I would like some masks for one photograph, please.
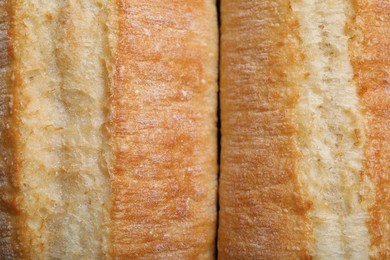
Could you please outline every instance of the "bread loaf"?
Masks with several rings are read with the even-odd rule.
[[[0,259],[206,259],[213,259],[216,228],[217,143],[216,138],[217,47],[218,41],[215,0],[165,0],[157,1],[135,0],[66,0],[62,1],[42,0],[0,0],[0,244]]]
[[[219,231],[218,252],[221,259],[390,259],[390,79],[390,2],[386,0],[364,0],[358,1],[330,0],[221,0],[221,108],[222,138]]]

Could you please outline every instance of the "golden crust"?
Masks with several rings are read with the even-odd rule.
[[[307,214],[310,204],[303,198],[298,180],[298,156],[296,135],[297,131],[292,114],[298,99],[298,87],[301,80],[302,54],[299,48],[298,25],[288,1],[260,1],[224,0],[221,9],[222,28],[221,43],[221,87],[222,149],[220,187],[220,206],[218,251],[220,259],[290,259],[311,257],[310,246],[312,242],[312,230]]]
[[[116,259],[125,259],[141,257],[171,259],[213,259],[216,221],[216,135],[217,25],[214,0],[172,1],[120,0],[119,5],[119,33],[114,84],[111,89],[111,112],[110,131],[113,144],[113,161],[111,166],[112,184],[112,249],[111,256]]]
[[[360,100],[365,109],[367,129],[367,140],[365,151],[366,158],[363,175],[373,181],[375,188],[375,203],[368,208],[370,213],[369,228],[371,236],[371,256],[376,259],[388,259],[390,255],[390,161],[390,97],[389,93],[390,87],[389,75],[390,65],[390,2],[386,0],[365,0],[356,2],[353,24],[349,25],[351,32],[350,50],[352,63],[354,70],[354,79],[357,83]]]
[[[12,113],[13,99],[12,60],[13,55],[11,46],[12,22],[12,7],[9,0],[0,1],[0,94],[0,259],[12,259],[20,257],[21,253],[17,233],[18,217],[19,215],[17,205],[16,196],[18,192],[19,183],[15,172],[17,166],[14,159],[15,149],[15,142],[14,138]]]

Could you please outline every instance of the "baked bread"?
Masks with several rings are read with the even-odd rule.
[[[135,0],[68,0],[64,1],[38,0],[15,1],[1,0],[0,5],[0,252],[0,259],[125,259],[148,258],[175,259],[210,259],[214,257],[216,226],[217,144],[216,138],[217,76],[218,40],[215,0],[163,0],[157,1]]]
[[[218,251],[220,259],[390,259],[390,254],[390,11],[390,2],[386,0],[363,0],[359,1],[331,0],[221,0],[221,99],[222,145],[221,163],[219,231]]]

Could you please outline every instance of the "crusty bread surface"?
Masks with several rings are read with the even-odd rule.
[[[364,152],[365,158],[363,165],[362,178],[367,179],[372,183],[372,190],[373,198],[363,197],[362,200],[368,209],[368,228],[370,236],[370,257],[377,259],[390,259],[390,253],[390,97],[389,93],[390,87],[389,73],[390,67],[390,0],[365,0],[363,1],[353,1],[353,8],[354,14],[346,29],[350,37],[349,46],[351,61],[354,71],[354,80],[357,85],[359,100],[362,105],[365,117],[366,141]]]
[[[217,30],[216,3],[212,0],[179,1],[99,0],[72,0],[60,1],[32,0],[22,1],[0,0],[0,255],[0,259],[129,259],[146,258],[169,259],[214,259],[216,227],[217,150],[216,130],[218,37]]]
[[[390,138],[388,134],[390,114],[389,84],[387,71],[389,70],[390,2],[375,0],[367,1],[319,0],[235,1],[224,0],[221,6],[221,103],[222,137],[219,232],[218,251],[221,259],[289,259],[304,258],[327,259],[386,259],[390,256],[389,223],[390,186],[389,175]]]
[[[11,6],[8,1],[0,1],[0,258],[8,259],[12,259],[20,256],[20,252],[19,243],[17,237],[18,224],[16,220],[17,211],[15,206],[16,202],[16,196],[18,192],[17,181],[14,174],[16,167],[14,163],[14,138],[12,128],[13,124],[12,119],[13,87],[13,81],[11,76],[12,72],[12,54],[10,50]]]
[[[298,25],[296,18],[287,1],[233,1],[222,1],[221,12],[222,17],[221,40],[221,101],[222,143],[220,187],[219,243],[219,258],[224,259],[257,259],[261,257],[268,259],[290,259],[294,257],[306,257],[310,255],[311,226],[307,213],[310,207],[309,201],[304,198],[298,178],[298,164],[297,129],[293,116],[298,101],[299,85],[303,79],[303,55],[300,48]]]
[[[113,146],[112,177],[112,248],[114,257],[123,259],[127,258],[198,259],[212,259],[214,255],[216,228],[217,147],[216,134],[217,50],[218,38],[215,1],[208,0],[175,1],[169,0],[153,1],[141,0],[127,1],[121,0],[119,5],[120,13],[119,30],[115,77],[111,94],[112,102],[110,123]]]

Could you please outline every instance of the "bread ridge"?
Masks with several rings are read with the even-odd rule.
[[[358,96],[364,110],[367,132],[366,130],[365,160],[362,174],[363,178],[370,180],[374,185],[374,201],[363,199],[363,203],[367,204],[369,215],[368,225],[371,243],[369,256],[373,259],[388,259],[390,255],[390,182],[389,174],[390,170],[390,102],[389,91],[390,85],[388,73],[390,66],[390,2],[385,0],[353,1],[353,18],[347,26],[347,30],[350,37],[349,46],[351,61],[354,71],[354,80],[358,87]]]
[[[389,214],[390,186],[388,177],[390,156],[388,75],[390,42],[388,37],[390,24],[390,3],[386,1],[304,1],[221,1],[221,79],[222,161],[220,182],[219,253],[220,259],[241,258],[257,258],[261,259],[280,258],[351,259],[388,259],[390,249]],[[292,219],[297,216],[286,210],[288,219],[283,218],[282,203],[289,199],[290,194],[297,194],[298,199],[293,199],[305,206],[298,216],[301,225],[294,225]],[[274,194],[270,192],[269,183],[279,181],[283,175],[285,183],[294,183],[294,188],[285,188]],[[304,247],[289,244],[297,234],[295,229],[290,230],[290,226],[306,228],[299,238]],[[276,137],[293,141],[282,144],[288,153],[277,146],[278,142]],[[284,167],[292,167],[291,175],[285,175]],[[273,213],[268,215],[264,218],[266,211]]]
[[[17,239],[4,230],[10,226],[0,227],[5,234],[1,242],[3,256],[25,259],[103,259],[137,257],[214,259],[217,171],[216,122],[218,39],[215,0],[167,1],[152,4],[146,1],[124,0],[67,0],[63,1],[29,0],[11,2],[14,33],[10,39],[15,47],[12,70],[15,80],[9,85],[1,85],[1,91],[13,90],[15,94],[12,112],[14,143],[0,141],[0,146],[15,146],[14,160],[16,169],[6,169],[0,176],[7,181],[7,192],[16,202],[4,211],[6,218],[11,215],[10,209],[17,206],[18,217],[10,231],[18,234],[21,247],[17,248]],[[6,127],[8,122],[7,107],[1,102],[2,115],[0,127]],[[13,181],[20,186],[20,190],[11,186]],[[5,204],[1,201],[1,214]],[[0,193],[5,198],[3,188]]]
[[[345,29],[352,16],[352,10],[350,1],[292,1],[292,7],[298,18],[305,57],[305,71],[308,75],[301,85],[300,96],[296,110],[298,130],[299,149],[301,154],[299,166],[300,172],[299,179],[306,191],[308,198],[314,203],[309,215],[313,223],[313,230],[315,239],[314,252],[315,257],[319,259],[349,259],[368,258],[370,241],[367,224],[368,216],[367,207],[361,203],[361,197],[372,200],[372,184],[370,180],[361,178],[360,174],[363,168],[365,137],[364,117],[357,93],[357,87],[353,79],[353,71],[350,60],[348,45],[348,36]]]
[[[222,135],[221,170],[219,187],[220,195],[218,250],[220,259],[310,259],[312,255],[313,236],[311,222],[307,215],[312,203],[305,196],[299,180],[297,127],[294,121],[294,115],[299,96],[299,87],[304,78],[303,63],[303,54],[301,49],[297,18],[291,9],[289,1],[255,1],[221,0],[221,75],[220,88]]]
[[[108,31],[113,29],[107,27],[108,15],[116,16],[116,12],[111,12],[110,7],[116,2],[109,0],[92,1],[88,0],[68,1],[60,11],[58,20],[59,31],[56,37],[57,44],[56,57],[61,76],[61,99],[67,110],[66,127],[63,131],[62,164],[63,175],[61,177],[63,197],[65,201],[71,201],[67,206],[64,216],[58,219],[63,229],[62,234],[54,236],[54,245],[49,245],[52,255],[57,257],[80,258],[103,258],[109,254],[109,243],[110,177],[108,171],[106,154],[110,152],[109,147],[105,143],[110,139],[103,127],[108,121],[109,78],[106,65],[112,62],[113,58],[110,53],[108,41]]]
[[[103,125],[105,121],[105,102],[106,80],[103,47],[106,35],[104,26],[106,17],[101,13],[108,1],[59,1],[28,0],[30,1],[12,1],[14,12],[14,34],[12,38],[15,50],[13,71],[15,76],[15,99],[13,113],[16,122],[14,126],[16,153],[18,157],[16,173],[19,178],[21,188],[18,194],[18,208],[20,212],[19,226],[16,231],[20,239],[24,259],[37,259],[60,258],[70,259],[85,258],[99,258],[108,254],[108,239],[107,228],[109,209],[108,201],[108,170],[104,168],[102,149]]]
[[[119,34],[115,68],[115,80],[111,90],[111,113],[110,130],[114,151],[111,168],[112,178],[112,258],[212,259],[214,255],[216,216],[217,159],[216,134],[217,79],[218,39],[216,9],[215,0],[174,1],[166,0],[155,2],[143,0],[119,0]]]
[[[17,195],[19,191],[19,186],[18,177],[15,173],[17,168],[15,157],[15,136],[13,131],[14,123],[13,105],[14,101],[14,79],[12,71],[13,67],[13,45],[12,47],[13,24],[12,20],[13,16],[13,8],[10,0],[0,1],[0,259],[12,259],[20,257],[22,254],[19,240],[17,234],[19,213],[17,199]]]

